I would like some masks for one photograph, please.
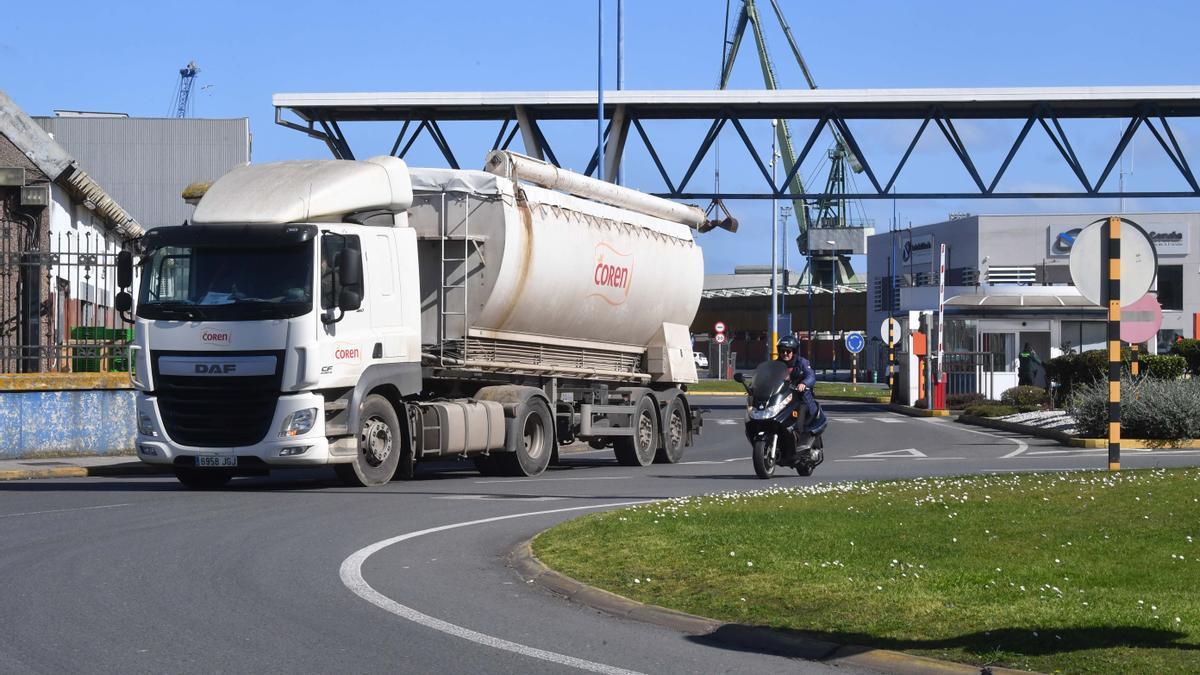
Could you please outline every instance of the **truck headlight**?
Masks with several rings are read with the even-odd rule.
[[[312,430],[316,420],[317,412],[317,408],[309,408],[293,412],[287,416],[284,421],[280,431],[280,436],[285,437],[290,437],[302,435]]]
[[[139,411],[137,416],[138,432],[142,435],[153,437],[157,437],[158,435],[155,422],[152,415],[146,412]]]

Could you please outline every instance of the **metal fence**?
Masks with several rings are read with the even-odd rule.
[[[994,376],[1001,355],[991,352],[945,352],[941,371],[946,377],[946,395],[974,393],[981,393],[989,399],[996,399],[1001,392],[995,391],[997,387]]]
[[[128,345],[132,338],[132,328],[122,320],[113,307],[116,293],[116,260],[122,244],[88,228],[57,233],[49,237],[49,246],[38,233],[35,222],[0,221],[0,373],[71,372],[123,372],[129,370]]]

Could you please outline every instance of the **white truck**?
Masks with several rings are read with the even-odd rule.
[[[117,304],[136,323],[131,355],[137,399],[137,451],[142,462],[169,465],[188,487],[220,487],[236,475],[260,475],[274,468],[331,465],[348,485],[373,486],[412,476],[416,461],[470,456],[483,474],[538,475],[555,457],[559,446],[583,440],[596,448],[612,447],[620,465],[677,462],[702,425],[684,390],[697,379],[688,331],[702,290],[703,264],[692,230],[704,222],[704,212],[506,152],[492,152],[483,171],[411,168],[398,158],[282,162],[238,167],[214,183],[198,204],[190,224],[152,229],[138,243],[138,302],[123,290]],[[134,256],[121,255],[117,277],[123,289],[134,285]]]

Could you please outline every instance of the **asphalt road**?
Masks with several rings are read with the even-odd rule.
[[[830,403],[825,462],[810,479],[781,469],[772,482],[755,479],[741,428],[743,409],[738,398],[697,398],[710,408],[703,436],[681,464],[640,469],[618,467],[608,451],[565,452],[562,465],[535,479],[482,478],[462,462],[421,467],[418,479],[373,490],[341,488],[330,471],[282,472],[269,478],[237,479],[224,492],[189,492],[168,478],[74,479],[0,483],[0,572],[5,580],[0,605],[6,628],[0,634],[0,672],[475,672],[502,673],[580,672],[849,672],[828,666],[735,649],[578,606],[522,581],[503,560],[514,545],[556,522],[620,503],[768,485],[968,473],[1099,468],[1106,466],[1105,450],[1067,449],[1052,442],[968,427],[940,418],[909,418],[865,404]],[[1124,467],[1195,465],[1200,451],[1124,452]]]

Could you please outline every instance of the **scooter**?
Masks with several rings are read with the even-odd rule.
[[[780,361],[768,361],[758,365],[750,385],[746,383],[744,375],[738,372],[733,378],[745,387],[748,397],[747,418],[745,424],[746,435],[752,446],[752,458],[756,475],[763,479],[772,478],[777,466],[793,467],[800,476],[810,476],[823,459],[823,432],[828,422],[818,402],[816,419],[809,421],[803,395],[791,386],[788,367]]]

